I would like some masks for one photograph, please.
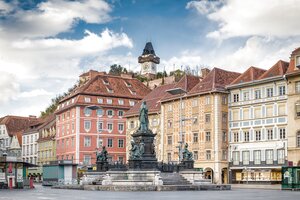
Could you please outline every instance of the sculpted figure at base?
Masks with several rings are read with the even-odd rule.
[[[131,141],[132,148],[130,150],[130,159],[136,160],[134,159],[140,159],[141,157],[144,153],[144,145],[146,145],[142,142],[139,144],[137,144],[133,141]]]
[[[96,152],[97,160],[97,162],[107,162],[107,159],[108,153],[105,146],[104,147],[103,145],[102,150],[99,154],[99,152]]]
[[[182,153],[183,157],[183,161],[193,161],[193,156],[192,151],[191,153],[188,149],[188,145],[186,142],[185,147],[186,148],[184,148]]]
[[[139,117],[140,125],[138,130],[143,131],[147,131],[149,128],[148,110],[147,106],[145,101],[143,101],[141,106],[140,109]]]

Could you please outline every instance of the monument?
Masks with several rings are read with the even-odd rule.
[[[105,146],[103,146],[102,149],[102,151],[100,152],[97,151],[96,153],[96,157],[97,171],[107,171],[109,167],[108,168],[108,163],[107,159],[108,153]]]
[[[188,144],[186,143],[184,148],[182,152],[183,158],[181,162],[183,169],[194,169],[194,163],[192,151],[191,153],[188,149]]]
[[[147,102],[142,102],[142,104],[140,110],[139,117],[140,125],[137,131],[132,134],[132,138],[131,145],[130,154],[128,162],[129,166],[129,169],[134,169],[143,170],[156,169],[157,167],[157,160],[155,150],[154,139],[156,135],[149,128],[148,109],[146,103]]]

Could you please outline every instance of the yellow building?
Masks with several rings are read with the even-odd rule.
[[[298,48],[292,52],[290,59],[289,67],[286,76],[288,91],[288,126],[287,124],[288,132],[288,157],[289,165],[293,164],[295,167],[296,165],[300,166],[300,48]]]
[[[50,115],[45,121],[39,128],[39,138],[37,142],[38,144],[38,165],[41,166],[45,164],[49,164],[51,160],[52,161],[56,160],[56,143],[55,139],[56,131],[55,115]]]
[[[227,168],[228,164],[227,160],[228,136],[228,126],[227,128],[228,110],[227,101],[228,93],[224,87],[238,77],[240,73],[231,72],[216,68],[214,68],[201,82],[199,77],[185,76],[179,81],[172,91],[161,100],[162,105],[161,110],[163,129],[162,146],[163,158],[163,162],[180,161],[180,152],[186,142],[189,146],[189,150],[193,152],[195,162],[194,167],[204,170],[206,178],[212,178],[214,183],[227,183]],[[173,94],[177,92],[182,94]]]
[[[162,153],[161,148],[162,150],[161,137],[161,131],[162,127],[161,120],[161,106],[160,101],[162,97],[166,94],[166,90],[173,88],[175,84],[166,84],[168,85],[163,85],[156,88],[151,92],[141,101],[133,107],[127,112],[126,111],[126,116],[127,120],[126,121],[127,125],[126,138],[127,143],[126,144],[126,156],[128,161],[129,155],[129,151],[131,147],[130,142],[132,140],[131,136],[139,127],[139,112],[141,104],[144,100],[146,102],[148,109],[149,127],[153,132],[156,136],[155,138],[156,156],[158,160],[158,161],[162,161]]]

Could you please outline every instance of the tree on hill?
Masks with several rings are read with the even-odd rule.
[[[122,74],[123,73],[127,74],[125,73],[127,73],[127,69],[121,66],[121,65],[114,64],[110,66],[109,74],[116,75],[118,76]]]

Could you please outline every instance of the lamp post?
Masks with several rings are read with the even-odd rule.
[[[172,95],[180,95],[180,99],[179,112],[179,142],[178,140],[179,145],[178,150],[179,148],[179,162],[181,162],[182,158],[182,147],[183,141],[182,124],[182,120],[183,122],[182,115],[182,99],[183,95],[181,94],[185,94],[187,93],[184,89],[180,88],[175,88],[173,89],[172,89],[165,91]]]

